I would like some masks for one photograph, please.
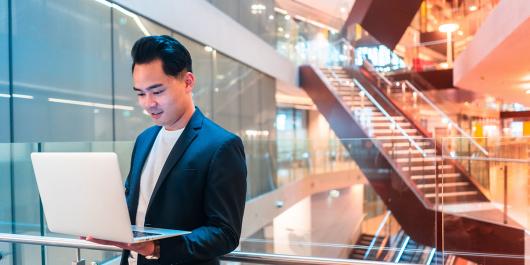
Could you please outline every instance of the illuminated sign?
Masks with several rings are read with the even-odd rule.
[[[372,64],[377,71],[385,72],[405,68],[405,65],[402,59],[385,46],[383,45],[379,45],[375,46],[371,46],[359,47],[355,48],[355,65],[361,66],[364,59],[368,59]]]

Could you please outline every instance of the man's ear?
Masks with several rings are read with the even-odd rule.
[[[187,93],[191,93],[195,84],[195,77],[193,73],[191,72],[187,72],[184,77],[185,89],[185,90]]]

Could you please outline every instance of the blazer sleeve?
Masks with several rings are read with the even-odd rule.
[[[160,260],[161,264],[182,263],[194,260],[209,260],[228,253],[236,248],[239,243],[246,196],[246,182],[247,170],[243,145],[239,137],[235,136],[219,147],[215,152],[209,166],[203,206],[206,214],[206,221],[204,225],[194,230],[190,234],[160,241]]]

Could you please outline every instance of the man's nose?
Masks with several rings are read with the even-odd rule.
[[[155,99],[154,96],[149,93],[147,93],[144,98],[144,105],[149,108],[150,107],[154,107],[158,104],[157,103]]]

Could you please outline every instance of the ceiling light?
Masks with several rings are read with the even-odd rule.
[[[268,16],[269,20],[274,20],[274,15],[270,14],[272,15],[269,15],[269,18]]]
[[[526,94],[530,94],[530,89],[528,89],[527,91],[526,89]]]
[[[213,48],[209,46],[205,46],[204,49],[206,52],[212,52],[213,50]]]
[[[285,20],[290,20],[291,18],[291,16],[290,15],[286,15],[284,16]]]
[[[286,38],[290,38],[290,34],[288,33],[287,33],[283,36]]]
[[[462,30],[460,30],[456,33],[460,36],[463,36],[464,34]]]
[[[340,12],[344,14],[345,12],[346,14],[346,8],[345,7],[341,7],[340,10]]]
[[[441,32],[448,33],[453,32],[459,29],[459,25],[455,23],[447,23],[439,26],[438,30]]]
[[[254,14],[261,14],[266,10],[266,6],[262,4],[252,4],[251,7],[251,13]]]
[[[473,12],[474,11],[478,10],[478,7],[474,5],[473,5],[469,7],[469,11]]]
[[[282,32],[285,30],[281,27],[279,27],[278,30],[278,32]]]

